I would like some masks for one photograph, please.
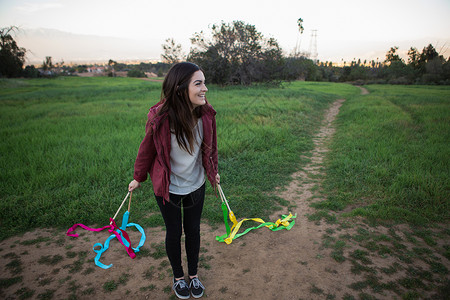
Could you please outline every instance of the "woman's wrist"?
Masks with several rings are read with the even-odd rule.
[[[136,181],[138,180],[133,179],[130,183],[128,187],[128,189],[130,192],[140,187],[140,182]]]

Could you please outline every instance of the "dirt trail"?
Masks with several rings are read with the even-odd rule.
[[[365,87],[359,86],[357,87],[359,87],[361,91],[361,95],[368,95],[370,93]]]
[[[326,250],[321,249],[321,239],[328,225],[317,225],[307,220],[306,216],[314,213],[314,209],[309,206],[311,200],[317,196],[318,179],[322,171],[322,161],[327,150],[326,143],[334,133],[333,122],[344,100],[336,100],[326,113],[325,121],[314,140],[315,148],[310,157],[310,162],[301,170],[291,175],[292,180],[286,189],[280,192],[280,196],[296,207],[294,213],[298,214],[295,225],[291,231],[273,232],[263,229],[236,240],[230,245],[214,244],[211,250],[220,255],[211,263],[212,267],[207,273],[205,284],[218,287],[207,292],[214,299],[243,299],[247,298],[258,299],[312,299],[318,296],[311,293],[311,287],[316,287],[338,296],[346,284],[351,282],[345,273],[340,272],[340,276],[338,281],[332,267],[337,264],[329,256]],[[271,220],[276,220],[285,211],[276,213],[271,216]],[[226,293],[220,293],[220,286],[228,288]]]

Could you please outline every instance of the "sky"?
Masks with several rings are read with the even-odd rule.
[[[252,25],[267,38],[275,38],[286,53],[291,53],[299,42],[301,51],[311,51],[311,44],[317,46],[318,59],[322,61],[349,62],[354,59],[369,60],[384,60],[386,52],[392,47],[397,46],[404,57],[410,47],[415,47],[420,51],[430,43],[447,58],[450,54],[450,0],[271,0],[228,0],[224,1],[162,0],[0,0],[0,27],[17,26],[21,28],[16,37],[19,45],[29,50],[27,58],[29,62],[41,61],[47,56],[52,56],[54,62],[62,60],[66,62],[86,60],[159,60],[162,52],[162,45],[168,37],[183,45],[184,52],[188,53],[191,46],[190,38],[197,32],[211,33],[211,25],[240,20]],[[297,24],[299,18],[303,19],[304,32],[300,35]],[[313,29],[318,31],[315,41],[311,38]]]

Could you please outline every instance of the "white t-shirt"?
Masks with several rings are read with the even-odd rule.
[[[170,193],[180,195],[186,195],[200,188],[205,183],[205,171],[202,164],[201,144],[203,140],[203,130],[202,119],[200,118],[194,130],[194,147],[192,155],[180,147],[174,133],[171,133],[171,144],[170,159],[171,169],[169,191]]]

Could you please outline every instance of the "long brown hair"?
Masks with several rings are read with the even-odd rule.
[[[194,128],[196,123],[196,119],[201,117],[202,113],[202,106],[199,106],[194,109],[189,97],[189,86],[192,77],[195,72],[201,70],[200,67],[193,63],[183,62],[182,63],[178,63],[171,67],[164,80],[162,87],[162,92],[161,97],[163,101],[162,106],[157,115],[161,115],[167,112],[169,117],[170,127],[174,133],[178,143],[181,148],[192,154],[194,147],[195,140],[194,135]]]

